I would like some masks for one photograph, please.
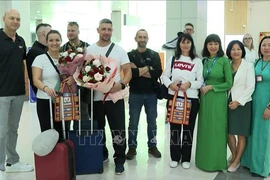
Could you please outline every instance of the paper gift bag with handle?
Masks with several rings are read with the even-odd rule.
[[[66,82],[62,82],[60,88],[60,89],[55,99],[55,121],[61,121],[62,116],[61,111],[60,111],[62,107],[61,108],[60,98],[63,97],[63,103],[64,119],[65,121],[78,120],[80,119],[79,99],[79,98],[78,94],[73,92],[71,87],[67,85],[67,83]],[[68,91],[67,93],[65,89],[69,90]]]
[[[191,108],[192,105],[191,100],[189,100],[188,101],[186,92],[184,92],[184,98],[178,97],[178,92],[175,92],[175,93],[172,100],[167,100],[169,101],[168,105],[168,109],[167,114],[166,121],[177,124],[189,125],[189,120]]]

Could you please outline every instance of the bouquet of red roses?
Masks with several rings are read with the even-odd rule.
[[[121,94],[123,92],[110,93],[109,92],[115,82],[114,83],[114,78],[116,74],[118,68],[115,60],[111,58],[107,58],[104,56],[94,56],[90,54],[85,57],[85,61],[82,67],[78,67],[76,71],[73,76],[75,80],[77,83],[77,85],[96,90],[105,94],[104,100],[106,99],[107,95],[115,102],[120,99],[119,93]]]
[[[64,74],[66,77],[71,76],[75,73],[77,67],[79,67],[83,64],[84,60],[84,49],[79,47],[77,49],[74,45],[72,48],[64,52],[60,53],[60,57],[58,61],[58,68],[61,74]],[[73,86],[72,84],[72,89],[75,93],[77,91],[76,84],[75,82]]]

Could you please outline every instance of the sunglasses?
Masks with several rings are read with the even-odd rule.
[[[252,40],[252,38],[251,37],[248,37],[244,38],[244,40]]]

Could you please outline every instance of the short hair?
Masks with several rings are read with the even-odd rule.
[[[246,35],[248,35],[252,38],[251,49],[254,49],[253,38],[250,34],[245,34],[243,37],[242,42],[246,48],[245,42],[244,44],[244,39]]]
[[[207,48],[207,44],[210,42],[217,42],[219,45],[219,49],[217,53],[217,57],[223,57],[224,55],[224,51],[223,51],[221,42],[220,37],[216,34],[211,34],[207,36],[205,40],[204,45],[202,52],[202,57],[209,57],[210,55],[210,54]]]
[[[110,24],[113,25],[112,21],[109,19],[105,18],[101,20],[100,19],[99,25],[103,24],[104,23]]]
[[[246,53],[243,43],[238,40],[234,40],[230,42],[227,47],[226,52],[227,57],[232,60],[231,53],[231,51],[233,47],[233,45],[238,44],[241,50],[242,50],[242,54],[241,58],[244,58],[246,54]]]
[[[68,26],[74,26],[74,25],[78,27],[79,29],[79,24],[77,22],[73,21],[69,22],[68,21]]]
[[[41,23],[37,25],[36,28],[36,34],[40,28],[43,27],[51,27],[51,25],[46,23]]]
[[[148,35],[148,32],[144,29],[139,29],[136,33],[135,37],[137,37],[138,33],[138,32],[143,31],[147,33]]]
[[[194,27],[192,23],[187,23],[186,22],[185,27],[187,26],[191,26],[193,29]]]
[[[263,54],[261,52],[261,47],[263,40],[268,39],[270,39],[270,36],[265,36],[261,39],[258,49],[258,54],[259,58],[263,58]]]
[[[51,34],[58,34],[60,37],[61,42],[62,41],[62,37],[59,31],[55,30],[51,30],[47,33],[46,37],[46,41],[48,41],[48,36]]]
[[[180,46],[180,42],[187,40],[189,40],[191,43],[191,48],[189,52],[189,56],[192,60],[197,57],[196,50],[192,36],[188,34],[181,34],[183,35],[179,36],[176,44],[175,57],[177,59],[179,59],[182,53]]]

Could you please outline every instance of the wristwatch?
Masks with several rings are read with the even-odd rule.
[[[123,83],[119,83],[121,84],[121,88],[122,90],[125,89],[126,85]]]

